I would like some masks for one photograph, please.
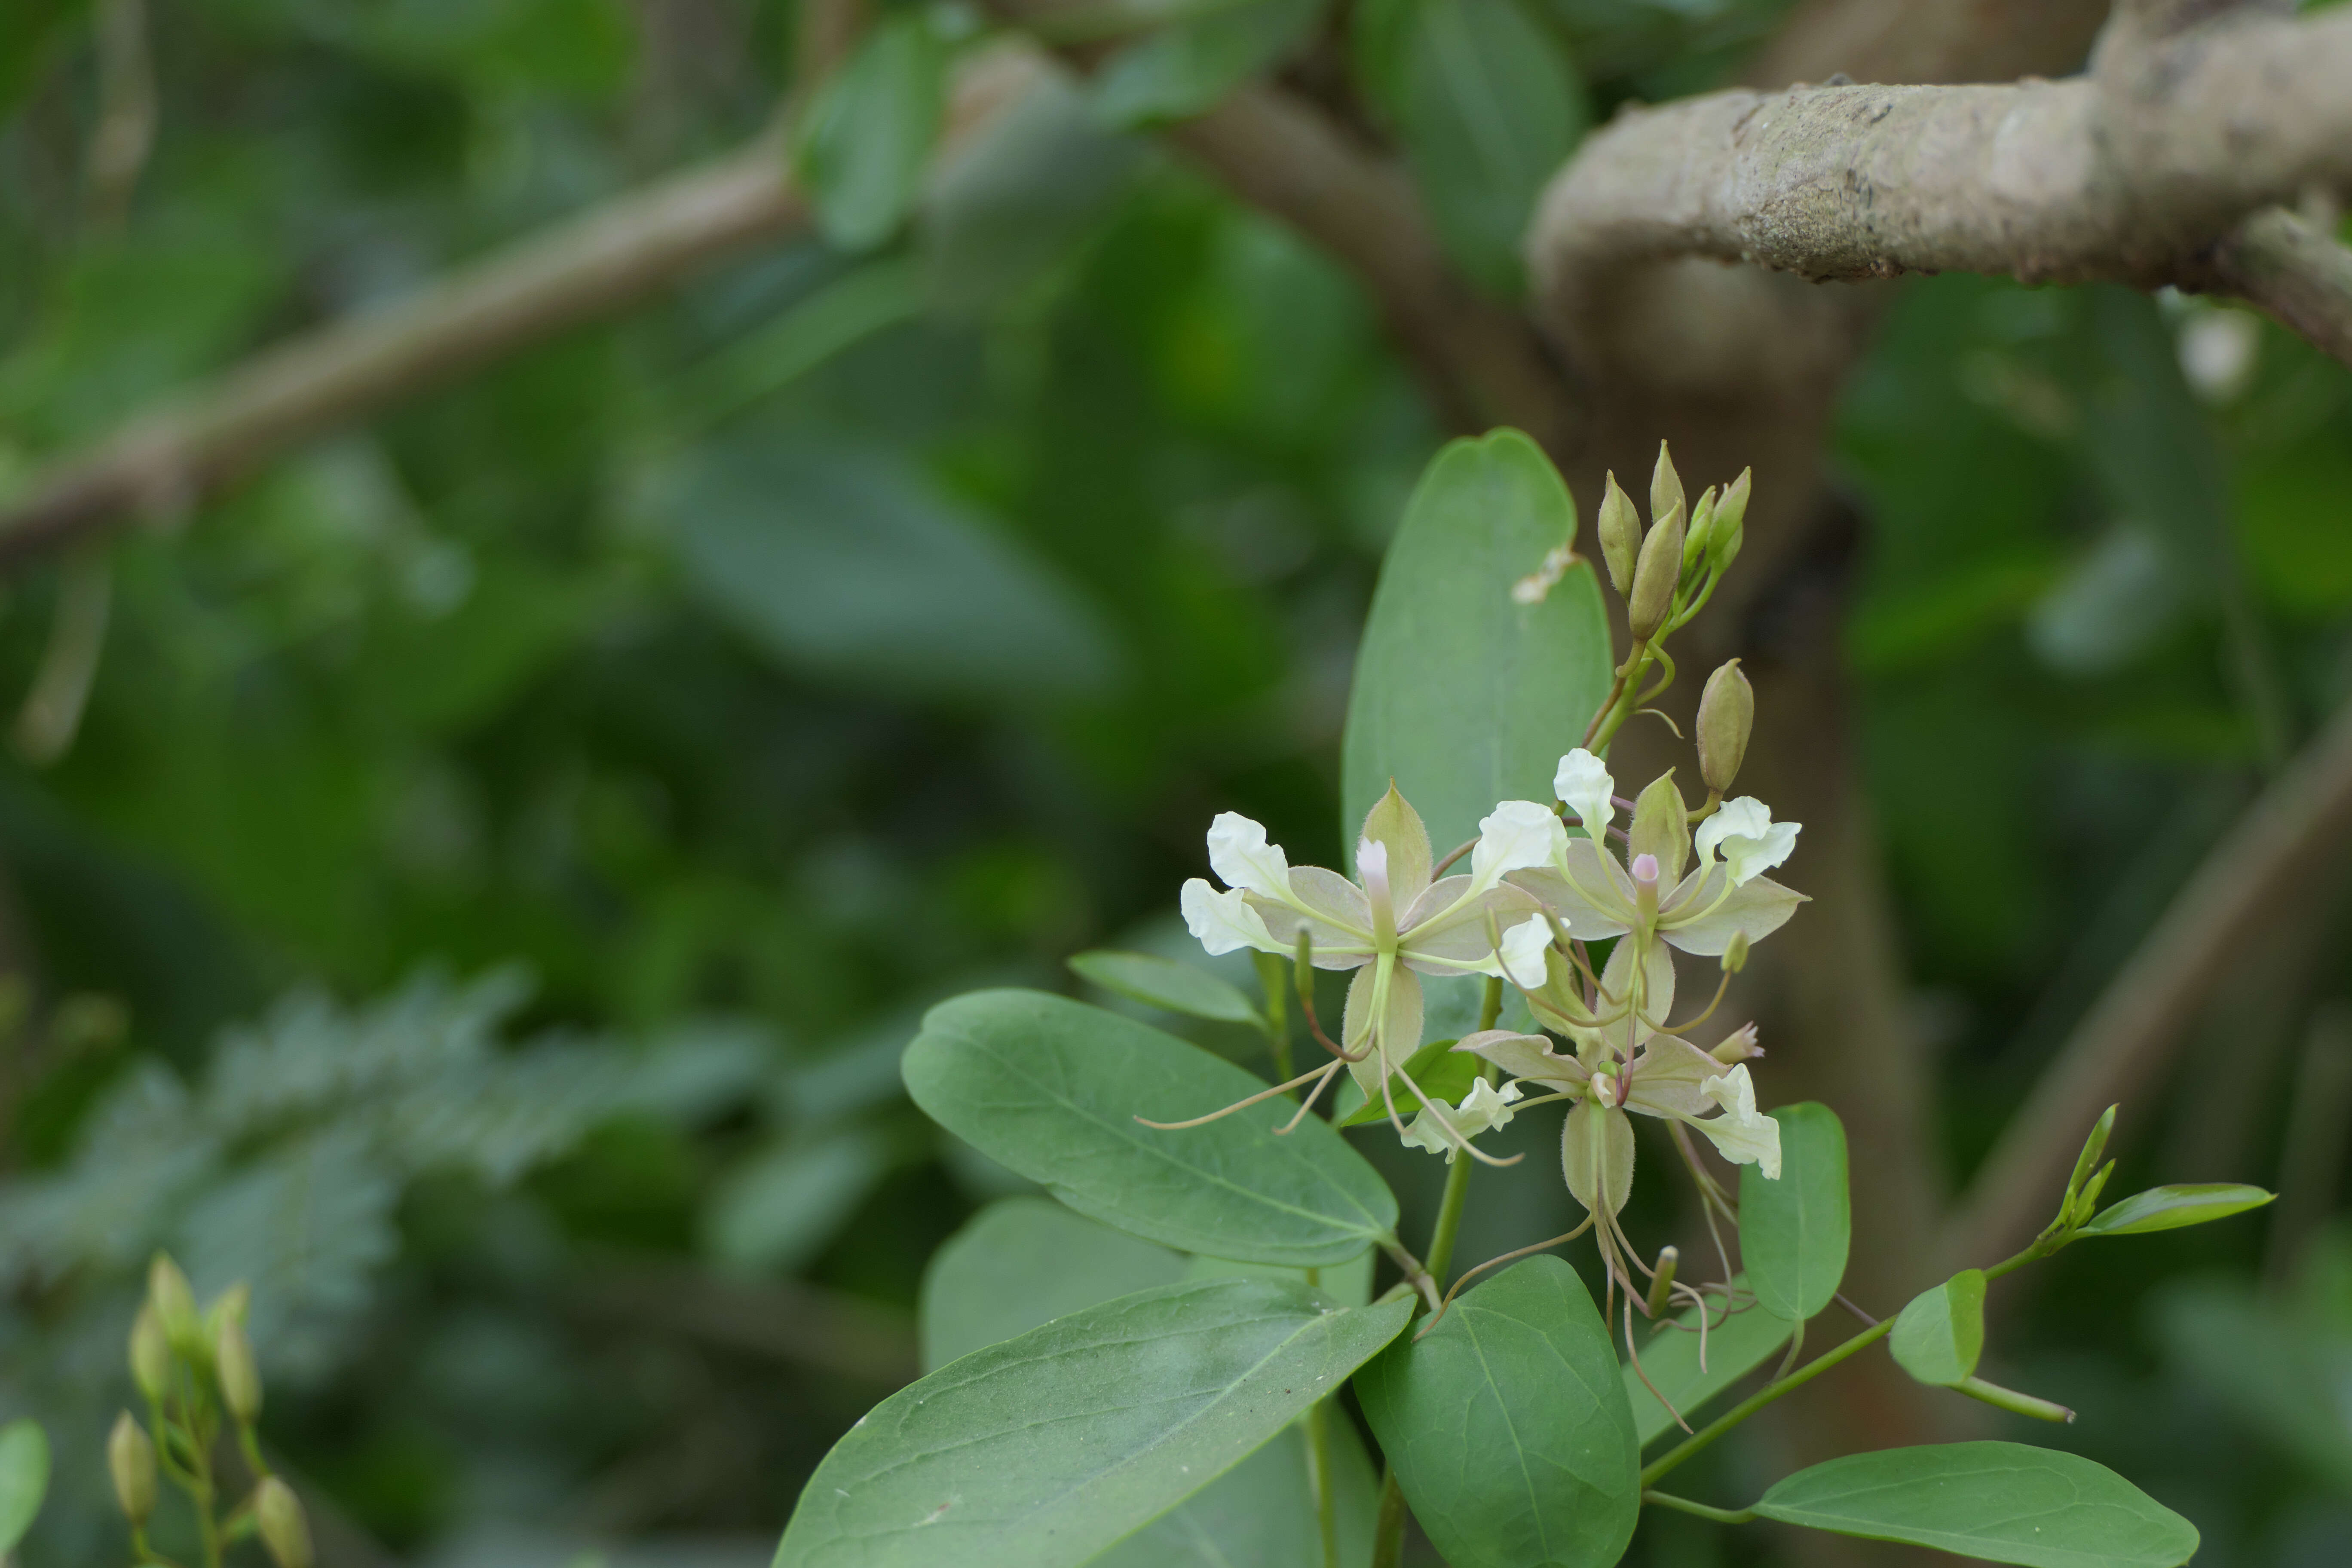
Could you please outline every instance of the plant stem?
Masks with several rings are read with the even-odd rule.
[[[1451,1163],[1425,1265],[1428,1276],[1441,1287],[1447,1276],[1465,1204],[1468,1182],[1475,1161],[1458,1157]],[[1372,1568],[1396,1568],[1401,1559],[1406,1509],[1392,1466],[1384,1470],[1376,1529]],[[1488,977],[1481,1002],[1479,1031],[1494,1028],[1502,1008],[1502,981],[1496,977]],[[1484,1069],[1491,1082],[1492,1064]]]
[[[1774,1381],[1643,1468],[1640,1479],[1645,1489],[1764,1407],[1891,1332],[1895,1320],[1890,1318],[1860,1331],[1789,1375]]]
[[[1322,1568],[1340,1568],[1337,1522],[1337,1506],[1329,1458],[1328,1423],[1331,1402],[1328,1397],[1310,1405],[1307,1413],[1306,1425],[1311,1485],[1315,1495],[1321,1548]]]
[[[1721,1523],[1737,1525],[1751,1521],[1756,1516],[1753,1509],[1734,1511],[1717,1508],[1690,1500],[1646,1489],[1642,1495],[1643,1504],[1662,1506]]]

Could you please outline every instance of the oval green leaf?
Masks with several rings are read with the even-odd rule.
[[[1756,1163],[1742,1166],[1739,1227],[1742,1257],[1751,1288],[1766,1310],[1792,1322],[1811,1320],[1834,1299],[1845,1268],[1851,1237],[1846,1142],[1841,1122],[1826,1106],[1810,1102],[1778,1109],[1769,1113],[1780,1127],[1782,1170],[1779,1179],[1766,1179]]]
[[[1556,1257],[1528,1259],[1464,1294],[1421,1341],[1401,1342],[1359,1374],[1356,1385],[1362,1407],[1417,1519],[1453,1568],[1604,1568],[1618,1562],[1639,1517],[1640,1461],[1633,1421],[1607,1331],[1577,1271]]]
[[[1165,1513],[1255,1451],[1395,1337],[1412,1313],[1409,1299],[1350,1311],[1301,1284],[1247,1278],[1176,1283],[1087,1309],[959,1360],[877,1405],[829,1454],[808,1482],[777,1552],[778,1568],[1076,1568]]]
[[[909,11],[878,24],[840,71],[821,89],[796,141],[795,170],[808,191],[819,230],[832,246],[849,252],[868,249],[890,237],[914,207],[942,122],[947,52],[924,16]]]
[[[2227,1184],[2166,1185],[2136,1194],[2102,1210],[2075,1232],[2079,1236],[2112,1236],[2149,1233],[2206,1223],[2242,1213],[2272,1202],[2275,1194],[2254,1186]]]
[[[1314,1507],[1307,1436],[1303,1425],[1295,1425],[1214,1482],[1089,1564],[1089,1568],[1305,1568],[1321,1563],[1319,1522]],[[1328,1417],[1326,1441],[1329,1455],[1341,1568],[1369,1568],[1373,1549],[1379,1480],[1353,1423],[1335,1409]]]
[[[1138,1114],[1172,1122],[1213,1112],[1265,1089],[1262,1080],[1205,1051],[1139,1022],[1041,992],[998,990],[969,994],[932,1008],[901,1063],[908,1092],[926,1114],[1001,1163],[1043,1185],[1073,1208],[1136,1236],[1182,1250],[1252,1262],[1313,1268],[1347,1262],[1390,1232],[1397,1217],[1396,1201],[1372,1167],[1328,1124],[1310,1115],[1287,1136],[1275,1135],[1297,1108],[1279,1098],[1199,1127],[1167,1131],[1141,1125]]]
[[[1482,288],[1501,297],[1516,296],[1523,286],[1522,239],[1542,187],[1561,166],[1591,121],[1587,96],[1557,37],[1535,20],[1517,0],[1422,0],[1413,9],[1401,68],[1401,132],[1440,238],[1459,266]]]
[[[1514,586],[1542,575],[1548,552],[1570,543],[1576,531],[1576,507],[1557,471],[1535,443],[1514,429],[1448,444],[1422,477],[1383,565],[1358,657],[1344,740],[1342,843],[1352,844],[1364,816],[1392,782],[1422,816],[1440,855],[1475,835],[1478,821],[1504,798],[1548,801],[1559,756],[1576,744],[1607,691],[1613,659],[1605,613],[1590,565],[1574,563],[1530,604],[1514,596]]]
[[[1970,1268],[1920,1294],[1904,1308],[1890,1336],[1890,1352],[1910,1375],[1923,1384],[1951,1387],[1972,1375],[1981,1354],[1985,1334],[1983,1311],[1986,1280],[1981,1271]]]
[[[1181,16],[1148,37],[1119,48],[1096,75],[1094,110],[1105,125],[1132,130],[1206,113],[1244,81],[1276,62],[1310,36],[1322,11],[1321,0],[1213,0],[1193,16]]]
[[[1760,1516],[1838,1533],[1912,1543],[1969,1557],[2032,1568],[2177,1568],[2196,1552],[2200,1534],[2190,1523],[2105,1467],[2080,1456],[2007,1442],[1980,1441],[1898,1448],[1849,1456],[1801,1471],[1773,1487],[1755,1508]]]
[[[1018,1195],[1000,1200],[983,1209],[934,1252],[923,1278],[919,1301],[922,1367],[929,1373],[977,1350],[1009,1340],[1061,1317],[1131,1293],[1177,1282],[1185,1277],[1189,1260],[1174,1251],[1118,1232],[1048,1199]]]
[[[12,1552],[28,1531],[45,1499],[51,1466],[50,1447],[43,1427],[30,1418],[21,1418],[0,1428],[0,1557]]]
[[[1149,1005],[1204,1019],[1264,1027],[1264,1016],[1245,994],[1227,982],[1195,966],[1156,955],[1099,949],[1069,957],[1066,963],[1077,975],[1101,989]]]
[[[1687,1309],[1675,1319],[1675,1328],[1662,1327],[1642,1346],[1640,1372],[1629,1362],[1621,1373],[1635,1422],[1638,1441],[1643,1446],[1680,1427],[1658,1394],[1663,1393],[1685,1420],[1749,1372],[1783,1349],[1793,1330],[1789,1322],[1751,1304],[1727,1319],[1710,1321],[1704,1342],[1704,1368],[1697,1323],[1699,1308]],[[1733,1279],[1734,1288],[1745,1287],[1744,1275]]]

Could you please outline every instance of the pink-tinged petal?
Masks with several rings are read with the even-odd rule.
[[[1476,966],[1480,973],[1496,973],[1495,954],[1497,937],[1541,910],[1534,896],[1506,884],[1465,899],[1474,884],[1467,877],[1448,877],[1433,885],[1399,921],[1402,956],[1426,973],[1459,974],[1465,964]]]
[[[1744,931],[1751,945],[1780,929],[1809,898],[1761,876],[1734,889],[1724,897],[1725,869],[1718,864],[1696,870],[1676,890],[1660,919],[1660,934],[1675,947],[1697,956],[1721,956],[1735,933]]]
[[[1265,921],[1271,937],[1286,952],[1294,952],[1300,931],[1305,929],[1312,942],[1314,966],[1325,969],[1350,969],[1368,963],[1371,950],[1370,903],[1361,889],[1343,877],[1322,867],[1300,867],[1288,872],[1291,898],[1308,911],[1252,893],[1249,901]]]
[[[1573,1058],[1556,1053],[1548,1036],[1517,1034],[1507,1030],[1488,1030],[1465,1037],[1453,1048],[1479,1056],[1515,1077],[1561,1089],[1580,1087],[1590,1077],[1588,1069]]]

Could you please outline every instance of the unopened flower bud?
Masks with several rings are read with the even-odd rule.
[[[152,1301],[142,1304],[134,1321],[129,1342],[129,1361],[134,1382],[144,1397],[152,1401],[161,1401],[169,1390],[171,1373],[171,1353],[168,1339]]]
[[[1717,795],[1728,795],[1741,767],[1752,728],[1755,703],[1752,689],[1735,658],[1719,667],[1708,679],[1700,701],[1696,723],[1696,743],[1703,782]]]
[[[262,1405],[262,1387],[250,1342],[240,1322],[227,1319],[220,1323],[215,1342],[215,1370],[225,1406],[238,1423],[249,1426],[257,1419]]]
[[[311,1568],[312,1546],[306,1516],[298,1497],[284,1481],[274,1476],[263,1479],[257,1489],[252,1505],[260,1538],[278,1568]]]
[[[1669,513],[1685,510],[1685,494],[1683,486],[1671,458],[1667,443],[1662,440],[1651,483],[1651,520],[1653,527],[1659,525]]]
[[[232,1321],[241,1326],[248,1322],[251,1294],[250,1286],[240,1280],[217,1297],[206,1310],[205,1322],[208,1336],[215,1338],[222,1324]]]
[[[1591,1102],[1599,1108],[1612,1109],[1622,1104],[1621,1082],[1614,1073],[1604,1069],[1593,1073],[1589,1080],[1588,1092]]]
[[[1612,471],[1607,477],[1605,492],[1595,527],[1612,588],[1622,596],[1629,590],[1642,542],[1642,528],[1633,502],[1619,486]]]
[[[1629,628],[1635,640],[1645,641],[1657,632],[1672,607],[1675,592],[1679,583],[1685,522],[1679,505],[1654,522],[1642,546],[1627,598]]]
[[[156,1453],[150,1436],[128,1411],[121,1414],[110,1435],[107,1448],[109,1469],[118,1501],[127,1519],[135,1526],[142,1526],[155,1509],[158,1489]]]
[[[1758,1042],[1757,1031],[1752,1022],[1728,1036],[1713,1048],[1709,1054],[1719,1062],[1731,1066],[1765,1054]]]
[[[205,1353],[205,1331],[188,1279],[173,1260],[165,1253],[158,1252],[152,1262],[149,1279],[149,1299],[172,1348],[185,1355],[199,1357]]]
[[[1683,549],[1682,574],[1686,580],[1698,574],[1717,513],[1717,490],[1711,485],[1704,491],[1691,510]]]
[[[1727,973],[1737,973],[1745,969],[1749,945],[1747,934],[1743,930],[1735,931],[1720,958],[1720,969]]]
[[[1709,569],[1717,573],[1728,570],[1738,552],[1744,538],[1744,515],[1749,499],[1752,469],[1744,471],[1727,489],[1717,505],[1708,541]]]

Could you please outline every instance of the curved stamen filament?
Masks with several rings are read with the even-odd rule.
[[[1633,1291],[1628,1291],[1623,1311],[1624,1336],[1630,1363],[1643,1384],[1672,1415],[1677,1426],[1687,1434],[1694,1431],[1675,1405],[1649,1378],[1642,1366],[1633,1334],[1633,1313],[1634,1302]]]
[[[1292,1132],[1307,1115],[1326,1087],[1331,1082],[1344,1064],[1340,1061],[1334,1061],[1318,1069],[1321,1076],[1291,1119],[1276,1131],[1276,1136],[1285,1136]]]
[[[1309,931],[1302,928],[1298,934],[1295,953],[1295,986],[1301,1013],[1308,1026],[1311,1037],[1332,1056],[1350,1065],[1364,1060],[1370,1048],[1369,1041],[1365,1050],[1351,1054],[1331,1040],[1319,1023],[1312,997],[1312,939]]]
[[[1720,1007],[1727,992],[1730,972],[1725,971],[1714,997],[1709,1005],[1699,1015],[1679,1025],[1661,1026],[1661,1032],[1673,1035],[1681,1035],[1706,1022]]]
[[[1587,1219],[1570,1232],[1500,1255],[1465,1272],[1446,1293],[1435,1317],[1415,1335],[1416,1341],[1428,1333],[1450,1306],[1454,1299],[1478,1275],[1520,1258],[1574,1240],[1593,1226],[1593,1217],[1589,1214]]]
[[[1283,1083],[1274,1086],[1220,1110],[1196,1118],[1172,1122],[1154,1121],[1138,1115],[1133,1119],[1143,1125],[1158,1130],[1184,1130],[1213,1122],[1277,1095],[1283,1094],[1311,1079],[1330,1073],[1338,1064],[1326,1064]]]

